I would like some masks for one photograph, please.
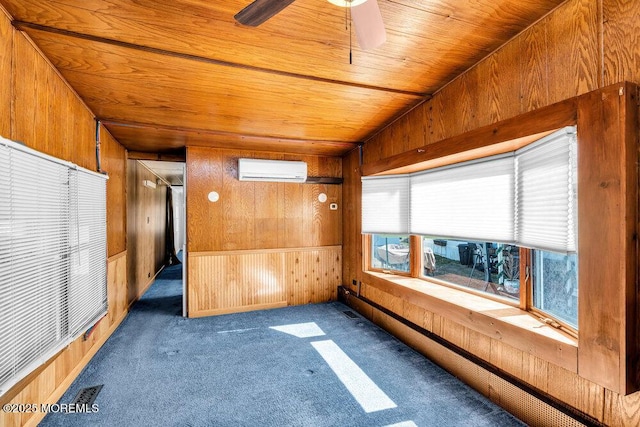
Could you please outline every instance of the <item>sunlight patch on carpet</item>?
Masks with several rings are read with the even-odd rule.
[[[269,328],[300,338],[305,338],[321,336],[325,335],[324,331],[314,322],[310,322],[306,323],[292,324],[289,325],[273,326]]]
[[[311,344],[323,358],[367,414],[373,412],[387,409],[396,408],[397,406],[367,375],[334,341],[330,340],[312,342]]]

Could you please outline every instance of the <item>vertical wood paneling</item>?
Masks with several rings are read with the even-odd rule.
[[[522,370],[522,379],[540,390],[544,392],[548,392],[549,375],[548,370],[549,363],[535,356],[525,354]]]
[[[438,92],[434,97],[425,103],[425,108],[424,115],[426,123],[426,130],[425,139],[427,145],[445,138],[444,124],[442,118],[442,102],[443,96]],[[365,155],[367,146],[365,143]]]
[[[511,66],[504,66],[520,56],[523,36],[515,38],[481,63],[477,65],[478,76],[479,82],[485,82],[478,85],[479,94],[477,112],[479,126],[483,126],[516,116],[522,112],[521,101],[521,68],[519,60]]]
[[[359,281],[361,277],[361,270],[359,262],[362,250],[361,243],[361,228],[360,223],[361,207],[361,185],[359,169],[359,149],[350,152],[343,159],[343,180],[342,191],[344,201],[342,205],[342,213],[343,223],[342,227],[343,251],[343,284],[347,285],[353,290],[357,290],[357,285],[353,285],[353,281]]]
[[[13,79],[14,95],[14,115],[11,138],[39,151],[70,161],[90,170],[96,170],[95,151],[95,124],[92,114],[68,87],[55,71],[33,46],[24,34],[17,32],[14,40],[13,71],[15,76],[20,76]]]
[[[11,138],[11,116],[12,78],[12,58],[14,31],[9,21],[0,10],[0,135],[6,138]]]
[[[284,227],[284,222],[281,215],[284,211],[284,195],[285,183],[270,183],[266,182],[259,185],[253,184],[254,198],[254,233],[253,244],[251,249],[269,247],[273,245],[274,235],[277,247],[282,247],[285,241],[283,237]],[[280,160],[284,159],[284,155],[275,153],[271,153],[268,157],[261,157],[276,160]]]
[[[129,303],[132,303],[142,295],[164,264],[165,246],[164,248],[166,200],[166,186],[159,185],[154,189],[143,186],[143,180],[156,181],[157,177],[136,160],[129,160],[127,164],[127,189],[126,193],[127,201],[127,245],[130,262],[128,270],[129,296]]]
[[[302,207],[304,202],[304,198],[302,185],[290,184],[284,186],[284,236],[285,240],[282,246],[286,248],[289,247],[297,247],[302,246],[305,231],[303,224],[303,211]]]
[[[342,191],[340,185],[280,183],[237,181],[237,160],[243,157],[294,160],[302,160],[308,163],[309,176],[325,176],[342,177],[341,159],[315,156],[276,155],[269,153],[189,147],[187,151],[187,177],[189,188],[187,196],[187,221],[189,250],[195,252],[328,246],[341,244],[342,204]],[[214,204],[207,199],[208,192],[216,190],[220,195],[220,200]],[[327,203],[320,203],[317,198],[321,191],[328,195]],[[330,211],[329,206],[334,201],[340,208],[336,211]]]
[[[210,192],[214,191],[221,195],[223,187],[223,181],[222,150],[199,147],[188,147],[187,152],[186,170],[188,187],[186,194],[187,225],[187,243],[188,251],[202,251],[206,250],[217,251],[225,249],[222,237],[225,231],[223,219],[223,201],[210,202],[207,197]]]
[[[107,183],[107,212],[108,234],[107,238],[108,248],[108,256],[112,256],[120,253],[126,249],[126,151],[111,135],[104,127],[101,127],[101,156],[102,168],[109,176]]]
[[[223,207],[223,215],[222,220],[224,227],[222,235],[214,237],[223,239],[223,249],[228,250],[249,249],[254,247],[255,187],[255,183],[238,180],[238,156],[227,152],[223,157],[222,164],[223,169],[222,190],[220,194],[220,201]],[[200,228],[205,224],[199,224]]]
[[[128,310],[127,289],[127,259],[126,252],[123,252],[109,259],[107,267],[108,287],[109,324],[113,324]]]
[[[341,251],[339,247],[329,250],[318,250],[298,252],[288,252],[284,254],[287,297],[288,305],[296,305],[336,300],[337,287],[341,282],[342,277],[341,272]]]
[[[465,349],[469,351],[477,356],[482,358],[485,360],[490,360],[491,354],[492,343],[492,339],[485,335],[467,328],[465,331],[466,335],[466,344]]]
[[[406,122],[407,141],[408,139],[406,150],[416,149],[426,144],[426,133],[425,110],[425,104],[422,103],[409,112],[406,117],[407,124]]]
[[[594,92],[580,98],[579,107],[578,128],[590,130],[581,134],[578,168],[581,172],[578,178],[578,209],[580,213],[578,254],[580,252],[579,277],[589,279],[580,281],[580,302],[578,315],[581,320],[579,338],[579,374],[613,390],[624,391],[635,390],[637,358],[628,357],[638,351],[637,335],[638,321],[634,306],[637,295],[637,264],[638,143],[637,139],[638,111],[637,100],[621,96],[633,88],[620,84],[605,92]],[[605,254],[583,249],[594,245],[616,249]],[[593,224],[597,224],[608,233],[593,233]],[[602,291],[603,284],[607,284],[607,292]],[[595,169],[588,165],[599,165]]]
[[[38,80],[36,74],[38,54],[21,34],[16,31],[13,46],[13,65],[12,63],[13,76],[19,75],[21,78],[13,78],[13,103],[20,105],[20,112],[13,112],[14,116],[12,124],[11,135],[11,139],[19,141],[36,149],[36,122],[37,100],[38,102],[37,91]]]
[[[603,40],[604,86],[623,81],[629,81],[640,83],[640,19],[640,2],[624,0],[602,0],[603,10]]]
[[[363,153],[363,162],[368,163],[374,162],[381,159],[380,150],[381,146],[383,145],[383,141],[379,134],[377,134],[372,137],[366,141],[366,149]],[[347,156],[348,154],[344,155]]]
[[[523,355],[522,351],[514,348],[492,338],[491,345],[491,349],[490,362],[499,368],[517,377],[521,378],[523,375]]]
[[[547,33],[549,30],[548,20],[549,22],[549,16],[543,19],[543,24],[531,27],[522,34],[522,40],[520,44],[520,60],[523,64],[520,77],[522,89],[522,108],[523,112],[531,111],[544,106],[549,105],[549,93],[548,78],[549,58],[547,42]]]
[[[282,306],[324,302],[335,300],[337,288],[341,283],[341,246],[280,251],[278,250],[199,253],[189,255],[189,316],[194,317]]]
[[[548,39],[546,43],[549,57],[548,64],[548,74],[544,84],[548,86],[549,104],[598,89],[601,83],[602,67],[600,58],[600,35],[598,10],[600,1],[574,1],[567,1],[548,17],[549,22],[545,23]]]
[[[472,120],[469,93],[467,92],[466,79],[461,76],[450,83],[437,94],[440,99],[442,110],[447,112],[446,115],[439,111],[439,120],[442,122],[443,136],[445,138],[465,132],[468,128],[469,121]]]
[[[391,125],[385,128],[379,133],[378,137],[381,141],[385,141],[380,145],[380,157],[385,158],[391,156],[395,153],[397,142],[394,138],[394,130],[400,123],[396,122]]]
[[[604,423],[608,426],[636,426],[640,425],[640,397],[637,393],[626,396],[621,396],[618,394],[605,389]]]

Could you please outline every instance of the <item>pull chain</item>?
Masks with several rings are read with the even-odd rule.
[[[352,62],[352,25],[351,12],[351,8],[349,7],[349,54],[349,63],[351,66]]]

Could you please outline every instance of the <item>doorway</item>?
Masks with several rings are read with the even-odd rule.
[[[158,186],[166,187],[166,203],[164,211],[165,218],[164,247],[164,259],[165,267],[169,266],[176,267],[178,263],[182,263],[182,315],[186,317],[186,210],[185,163],[181,162],[146,160],[138,160],[141,165],[157,177],[156,182]]]

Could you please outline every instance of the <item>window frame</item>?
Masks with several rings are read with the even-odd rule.
[[[373,235],[386,235],[382,233],[372,233],[363,235],[367,237],[366,244],[362,247],[366,248],[365,257],[362,258],[367,260],[364,267],[365,271],[373,271],[382,273],[391,274],[408,277],[413,277],[413,269],[415,263],[413,257],[414,253],[411,235],[406,235],[409,239],[409,270],[407,271],[388,269],[373,267],[372,263],[373,251]],[[401,235],[393,233],[388,235]]]
[[[520,275],[520,292],[517,300],[469,288],[432,277],[425,276],[422,257],[414,255],[422,253],[423,235],[409,235],[410,254],[409,261],[409,272],[377,268],[373,267],[371,261],[372,234],[363,234],[363,247],[368,248],[362,260],[365,260],[364,271],[369,271],[413,278],[418,279],[464,292],[514,307],[529,313],[544,323],[555,328],[573,338],[577,338],[579,333],[577,329],[551,314],[537,308],[533,304],[533,255],[534,249],[520,247],[520,271],[525,273]]]
[[[517,307],[535,316],[541,321],[574,337],[578,336],[578,328],[551,312],[534,306],[536,270],[534,260],[536,252],[546,253],[549,249],[532,249],[522,245],[540,243],[540,239],[551,248],[557,246],[556,250],[577,251],[576,241],[577,237],[577,179],[577,125],[560,127],[543,135],[534,135],[510,151],[489,155],[481,153],[477,156],[458,161],[453,157],[446,165],[439,164],[409,173],[394,174],[378,177],[362,177],[362,231],[370,237],[362,242],[370,251],[365,258],[364,270],[409,276],[452,288]],[[496,233],[495,239],[513,239],[519,250],[519,259],[526,261],[519,266],[519,294],[502,292],[492,284],[492,291],[487,290],[492,279],[485,281],[484,289],[445,280],[425,274],[424,265],[424,238],[445,239],[453,235],[472,236],[490,236],[481,241],[493,242],[490,237]],[[386,228],[385,213],[380,217],[377,209],[364,202],[365,194],[370,197],[364,183],[372,182],[371,188],[385,185],[389,180],[406,182],[409,198],[403,198],[396,210],[406,212],[408,221],[401,228],[408,231],[407,235],[417,237],[409,240],[409,264],[408,271],[374,267],[375,250],[372,236],[396,235],[394,225],[398,221],[391,221],[391,232],[381,233],[376,230]],[[468,228],[471,221],[467,218],[453,220],[424,205],[423,194],[428,194],[432,185],[436,200],[443,199],[443,205],[456,207],[463,212],[468,210],[468,202],[460,202],[459,198],[451,198],[449,178],[454,181],[453,186],[463,194],[469,185],[477,185],[470,177],[483,179],[499,176],[503,197],[497,206],[499,211],[506,209],[502,219],[493,225],[491,216],[488,222],[494,226],[481,232],[475,226]],[[568,201],[567,211],[562,211],[562,204],[556,203],[560,216],[559,230],[565,230],[549,243],[547,234],[538,232],[539,226],[548,222],[548,217],[539,215],[540,190],[535,180],[546,180],[549,173],[555,173],[558,180],[553,183],[562,183],[566,174],[572,189],[566,195],[553,187],[555,197]],[[436,232],[442,228],[445,234],[416,234],[427,231]],[[505,222],[514,228],[503,235]],[[472,200],[479,190],[472,190],[468,194]],[[545,165],[543,175],[539,171],[541,159]],[[518,202],[522,203],[523,194],[527,202],[518,210]],[[549,169],[547,157],[551,156],[553,168]],[[365,222],[378,224],[376,227],[365,226]],[[524,161],[524,169],[519,172],[518,165]],[[518,179],[522,179],[524,187],[517,186]],[[509,194],[515,194],[515,199],[508,200]],[[386,198],[373,204],[387,203]],[[461,179],[466,185],[455,185]],[[431,176],[436,184],[428,184]],[[533,177],[527,181],[522,174]],[[432,214],[432,221],[424,220]],[[542,188],[549,190],[545,181]],[[532,193],[523,193],[527,187]],[[527,238],[522,239],[523,229]],[[477,238],[468,241],[478,243]],[[527,226],[533,220],[533,227]]]

